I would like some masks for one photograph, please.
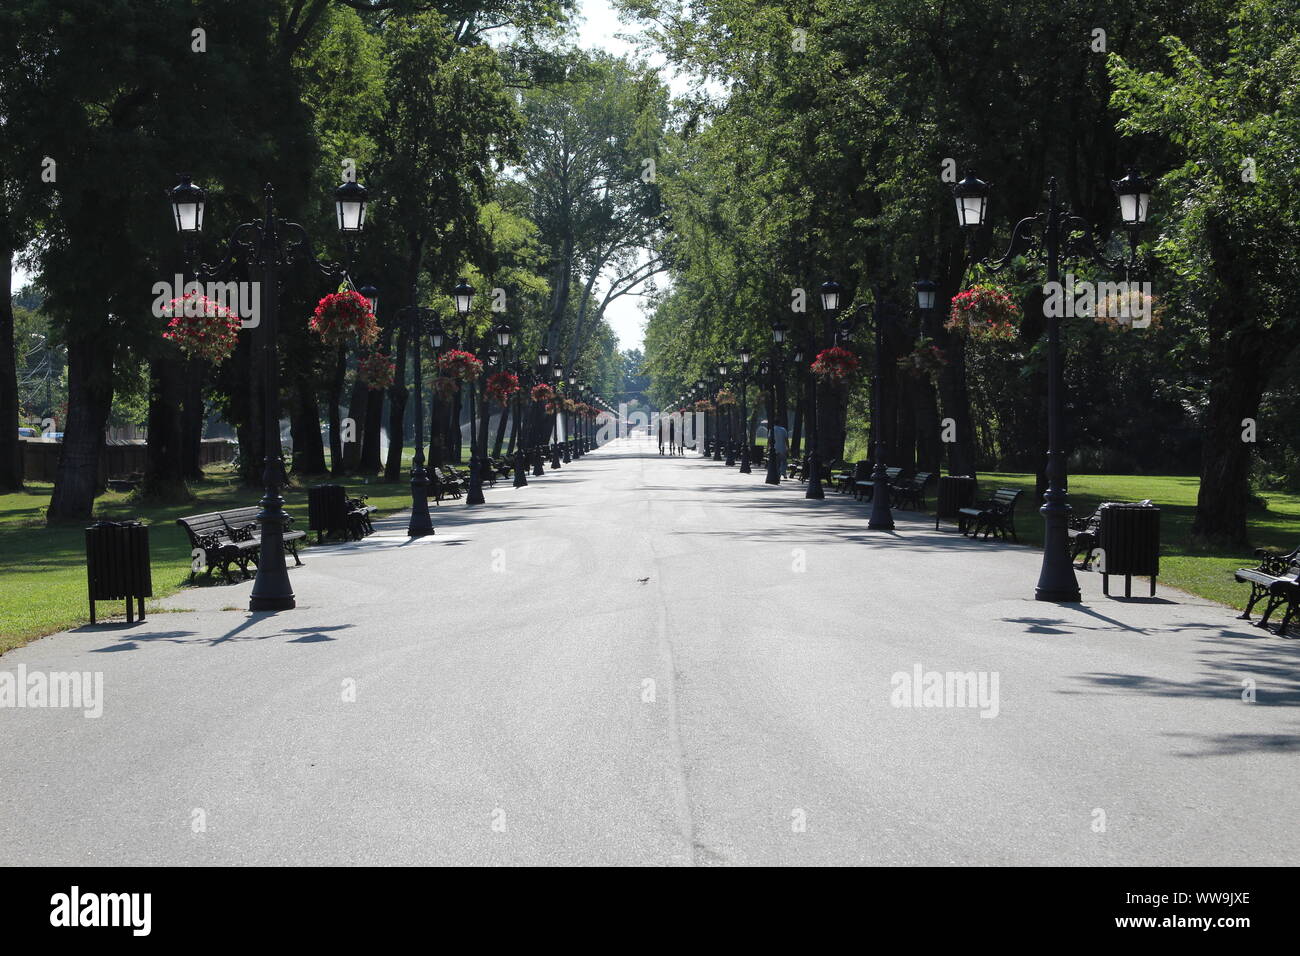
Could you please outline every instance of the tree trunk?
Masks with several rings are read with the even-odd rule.
[[[5,250],[5,255],[0,257],[5,275],[0,280],[0,491],[17,491],[23,487],[23,470],[20,443],[16,426],[20,415],[16,372],[17,353],[14,337],[14,318],[12,298],[12,274],[13,250]]]
[[[494,441],[493,452],[493,457],[498,458],[501,456],[503,443],[504,443],[509,410],[505,409],[499,417]]]
[[[365,426],[368,418],[367,412],[369,392],[359,380],[354,383],[349,401],[347,418],[351,424],[352,440],[344,443],[343,450],[343,466],[345,473],[353,473],[359,469],[361,454],[361,446],[364,439]]]
[[[207,365],[203,360],[196,358],[186,359],[184,390],[184,406],[182,414],[183,473],[187,481],[201,481],[204,477],[203,469],[202,446],[205,412],[203,395]]]
[[[389,408],[389,418],[388,431],[389,445],[384,468],[384,479],[391,483],[401,479],[405,434],[405,419],[409,393],[406,383],[406,354],[410,344],[408,328],[404,323],[397,335],[396,354],[394,358],[396,368],[394,386],[388,390]]]
[[[360,472],[365,475],[376,475],[381,472],[383,465],[381,458],[381,444],[385,393],[381,390],[367,390],[367,401],[359,467]]]
[[[53,524],[64,521],[85,521],[92,516],[94,499],[99,482],[98,470],[104,441],[105,428],[111,409],[113,393],[112,376],[112,350],[103,343],[84,340],[73,340],[68,343],[68,412],[53,494],[47,512],[47,522]]]
[[[340,404],[346,371],[346,351],[344,345],[339,345],[333,376],[328,395],[329,436],[330,448],[330,474],[335,477],[343,475],[343,460],[344,456],[341,432],[342,425]]]
[[[303,375],[296,380],[291,429],[293,440],[292,472],[297,475],[320,475],[326,472],[324,448],[320,427],[320,414],[316,389],[309,375]]]
[[[1276,355],[1288,352],[1270,342],[1253,315],[1242,315],[1251,308],[1249,281],[1237,252],[1241,242],[1222,221],[1212,217],[1206,228],[1210,257],[1220,286],[1207,311],[1209,353],[1213,358],[1202,450],[1202,468],[1196,513],[1191,530],[1193,537],[1211,546],[1244,550],[1249,545],[1246,510],[1249,493],[1250,443],[1244,440],[1245,420],[1256,421],[1263,388]]]
[[[150,383],[145,471],[140,491],[141,497],[164,503],[180,503],[194,500],[185,480],[185,435],[183,411],[185,388],[185,361],[178,348],[168,343],[158,346],[158,354],[150,362]]]

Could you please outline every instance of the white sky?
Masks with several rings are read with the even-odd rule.
[[[581,20],[578,27],[578,45],[586,50],[600,48],[617,55],[635,55],[638,49],[632,44],[620,38],[615,34],[640,34],[639,28],[621,23],[607,0],[580,0]],[[629,294],[614,300],[607,309],[605,317],[619,339],[620,349],[643,348],[645,319],[641,311],[643,298]],[[665,80],[674,93],[684,92],[687,82],[672,71],[665,71]],[[13,287],[16,292],[28,283],[31,276],[24,270],[16,266],[13,272]],[[666,277],[662,275],[657,277],[662,287]]]

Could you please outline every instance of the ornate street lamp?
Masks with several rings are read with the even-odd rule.
[[[259,279],[261,300],[261,321],[253,334],[258,341],[256,355],[262,366],[263,389],[264,493],[259,505],[260,545],[256,576],[248,604],[251,611],[276,611],[294,608],[296,602],[285,564],[283,535],[289,520],[284,510],[280,489],[286,480],[280,436],[279,364],[277,350],[280,271],[296,261],[305,260],[322,276],[336,283],[349,277],[353,237],[364,225],[366,191],[359,183],[345,183],[335,191],[340,213],[339,224],[346,250],[346,263],[323,263],[315,257],[307,231],[299,224],[278,219],[274,206],[274,189],[269,183],[264,186],[264,214],[260,220],[237,225],[226,242],[224,259],[216,265],[198,264],[192,271],[199,282],[226,280],[238,260],[245,262]],[[184,242],[187,272],[203,227],[205,192],[184,175],[168,195],[177,232]]]
[[[410,305],[398,312],[398,323],[407,323],[414,346],[413,367],[415,379],[415,447],[410,480],[412,496],[411,517],[408,524],[408,537],[420,537],[434,534],[428,503],[428,477],[425,465],[424,438],[424,412],[422,386],[422,343],[427,334],[437,350],[442,343],[442,330],[433,311],[415,305],[416,291],[412,288]],[[363,288],[362,294],[376,302]]]
[[[738,378],[740,385],[740,401],[741,451],[739,473],[748,474],[752,473],[750,458],[750,446],[749,423],[747,405],[747,390],[750,377],[750,364],[752,360],[752,354],[748,346],[742,346],[738,353],[741,368]]]
[[[469,413],[471,428],[470,473],[469,486],[466,493],[466,506],[473,506],[486,503],[482,488],[482,479],[487,440],[486,427],[480,427],[478,401],[487,402],[486,393],[480,399],[477,386],[470,385],[469,390]],[[470,316],[475,296],[475,290],[462,275],[450,294],[462,333],[468,338]],[[490,349],[484,354],[488,365],[494,364],[494,352]],[[441,331],[436,327],[432,334],[436,336]]]
[[[819,443],[819,406],[818,387],[816,376],[812,376],[811,386],[811,406],[809,420],[810,473],[805,498],[810,499],[825,499],[821,476],[821,465]],[[820,286],[820,296],[823,309],[832,325],[841,304],[843,293],[842,287],[833,279],[829,279]]]
[[[715,452],[713,460],[718,461],[722,460],[722,448],[725,443],[726,449],[726,458],[725,463],[726,467],[734,467],[735,463],[734,456],[734,446],[732,422],[733,416],[732,409],[728,405],[726,415],[726,438],[724,443],[715,443]],[[728,367],[724,361],[717,364],[716,369],[720,390],[727,387]],[[715,404],[719,410],[717,414],[721,415],[721,405],[717,403],[715,394]]]
[[[1061,257],[1087,259],[1113,271],[1124,271],[1126,275],[1137,266],[1137,233],[1147,220],[1153,187],[1132,168],[1124,178],[1112,183],[1118,202],[1121,219],[1129,234],[1128,257],[1108,257],[1101,249],[1101,238],[1091,224],[1074,214],[1059,200],[1056,177],[1049,179],[1047,209],[1017,222],[1006,252],[1001,258],[980,260],[989,272],[997,273],[1032,251],[1046,267],[1048,284],[1059,284]],[[1044,547],[1040,575],[1034,596],[1040,601],[1077,602],[1081,597],[1069,550],[1068,523],[1071,510],[1068,500],[1065,456],[1063,448],[1064,381],[1060,339],[1060,317],[1055,310],[1045,310],[1048,365],[1048,435],[1047,488],[1040,511],[1045,521]],[[961,226],[972,236],[984,222],[990,187],[970,175],[953,189]]]

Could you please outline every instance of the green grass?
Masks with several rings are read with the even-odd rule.
[[[84,526],[90,522],[46,528],[43,515],[53,486],[32,481],[22,493],[0,495],[0,653],[44,635],[89,622],[84,551]],[[159,506],[134,503],[127,494],[108,492],[97,499],[93,516],[109,520],[140,519],[153,527],[150,537],[154,599],[168,596],[188,582],[191,557],[188,541],[174,519],[191,514],[257,504],[260,491],[239,486],[228,466],[209,470],[208,480],[193,487],[199,500],[184,504]],[[342,481],[352,494],[364,494],[383,514],[409,506],[409,483],[385,483],[349,478]],[[306,528],[306,486],[285,490],[286,509],[297,519],[298,528]],[[124,602],[101,602],[97,608],[101,617],[124,613]]]
[[[1197,476],[1076,475],[1070,477],[1070,499],[1074,514],[1087,516],[1103,501],[1138,501],[1149,498],[1162,509],[1160,582],[1233,607],[1243,608],[1250,589],[1233,581],[1232,572],[1239,567],[1256,565],[1252,551],[1210,551],[1194,548],[1189,537],[1199,485]],[[1265,494],[1269,508],[1249,514],[1249,530],[1252,546],[1290,551],[1300,543],[1300,495],[1271,492]],[[1024,489],[1017,509],[1016,526],[1022,542],[1042,547],[1043,522],[1036,510],[1041,503],[1035,494],[1035,479],[1032,474],[1006,473],[985,473],[978,475],[982,494],[1003,486]]]

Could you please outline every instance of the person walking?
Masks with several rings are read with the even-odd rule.
[[[677,454],[676,447],[675,424],[672,416],[669,416],[668,428],[669,430],[669,452],[671,456]]]
[[[659,416],[657,424],[658,426],[658,449],[661,456],[664,454],[665,437],[664,420],[663,416]]]
[[[786,462],[788,451],[787,430],[782,424],[776,424],[772,430],[772,454],[776,457],[777,473],[780,478],[784,478],[786,474]]]

